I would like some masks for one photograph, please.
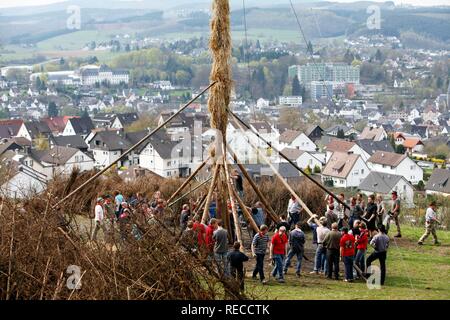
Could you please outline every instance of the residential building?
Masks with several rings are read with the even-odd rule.
[[[384,140],[388,138],[388,136],[386,132],[382,126],[378,127],[368,126],[363,129],[363,132],[359,135],[358,139],[367,139],[371,140],[378,141]]]
[[[445,197],[450,196],[450,170],[445,169],[441,169],[435,168],[433,172],[426,184],[425,187],[426,194],[433,195],[433,194],[445,196]]]
[[[287,105],[291,107],[300,107],[302,104],[302,100],[303,102],[302,96],[280,96],[279,99],[279,104],[282,105]]]
[[[335,187],[343,188],[358,187],[370,172],[370,170],[360,155],[355,154],[349,151],[350,152],[334,152],[325,166],[322,172],[322,182],[331,184]]]
[[[47,185],[46,176],[19,162],[11,159],[2,159],[2,165],[6,166],[8,169],[5,175],[2,179],[3,184],[0,187],[0,192],[2,196],[14,199],[26,199],[41,193],[46,189]]]
[[[360,192],[368,196],[372,194],[380,194],[386,199],[390,198],[393,191],[396,191],[402,201],[402,205],[404,205],[407,207],[414,207],[414,188],[409,181],[402,176],[372,171],[361,183],[359,186]]]
[[[129,82],[129,71],[125,70],[113,70],[104,65],[100,66],[102,67],[90,65],[85,67],[80,68],[81,85],[86,86],[92,86],[96,84],[105,83],[105,82],[111,85],[128,84]]]
[[[279,137],[279,149],[287,147],[305,151],[311,151],[313,152],[317,150],[317,146],[306,134],[299,131],[289,130],[285,130]]]
[[[373,172],[374,171],[391,174],[403,176],[408,181],[414,185],[423,180],[423,169],[421,168],[412,160],[405,154],[400,154],[389,152],[377,151],[368,159],[367,163]]]
[[[79,118],[74,118],[68,119],[67,123],[62,134],[62,135],[66,136],[75,135],[80,135],[84,138],[86,138],[91,132],[94,128],[94,126],[92,120],[88,117],[83,117]]]

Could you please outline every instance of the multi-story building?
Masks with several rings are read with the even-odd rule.
[[[327,98],[331,96],[333,96],[333,83],[328,81],[311,81],[310,84],[311,99],[314,100],[318,100],[322,98]]]
[[[92,66],[85,67],[80,69],[81,84],[87,86],[94,85],[97,83],[102,83],[106,82],[112,85],[118,85],[122,83],[129,84],[129,72],[125,70],[113,70],[104,65],[100,67],[90,65]]]
[[[295,65],[290,67],[288,71],[289,77],[293,78],[296,74],[297,75],[299,82],[304,85],[308,90],[310,87],[312,82],[317,81],[321,81],[330,82],[334,85],[349,83],[359,84],[360,80],[360,70],[359,66],[353,66],[342,63],[308,63],[305,65]]]

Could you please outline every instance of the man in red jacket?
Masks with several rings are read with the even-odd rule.
[[[283,266],[284,258],[287,252],[288,238],[286,234],[286,228],[282,225],[272,238],[270,248],[270,259],[273,259],[275,263],[275,267],[272,272],[272,277],[276,277],[278,273],[278,282],[284,283]]]
[[[354,236],[348,233],[348,228],[343,226],[342,231],[343,234],[340,240],[340,255],[343,260],[345,268],[345,277],[344,282],[353,282],[353,266],[354,252],[355,252],[354,248],[355,240]]]
[[[363,221],[360,225],[360,234],[355,237],[356,243],[357,251],[355,259],[355,263],[361,270],[361,271],[365,273],[365,254],[367,249],[368,241],[368,230],[366,229],[366,225]]]
[[[204,250],[206,243],[205,235],[206,233],[206,227],[205,225],[201,223],[201,217],[197,215],[193,218],[194,222],[192,229],[197,235],[197,246],[200,250]]]
[[[214,244],[213,234],[215,230],[216,230],[218,226],[217,219],[213,218],[212,218],[206,230],[206,234],[205,239],[208,252],[208,254],[213,254]]]

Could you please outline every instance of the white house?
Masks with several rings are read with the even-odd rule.
[[[360,184],[367,176],[370,172],[370,170],[359,154],[358,155],[351,152],[334,152],[322,172],[322,180],[325,184],[328,181],[332,181],[332,186],[337,187],[345,188],[352,187],[358,187]]]
[[[279,140],[279,149],[286,148],[292,148],[301,150],[306,151],[315,152],[317,149],[317,145],[307,136],[303,133],[299,131],[290,130],[286,130],[280,135]]]
[[[169,140],[163,140],[152,137],[142,150],[139,156],[139,160],[140,166],[153,172],[163,177],[172,178],[180,177],[180,169],[188,165],[182,160],[183,156],[182,149],[177,149],[177,143]]]
[[[432,195],[434,194],[441,195],[446,197],[450,196],[450,170],[444,169],[434,169],[432,174],[427,182],[425,186],[426,194]]]
[[[390,198],[391,192],[396,191],[402,202],[407,207],[414,207],[414,188],[403,176],[384,173],[373,171],[361,182],[359,187],[360,191],[368,196],[372,194],[381,194],[385,198]]]
[[[281,152],[285,155],[291,160],[295,162],[300,168],[304,169],[308,167],[312,170],[317,166],[322,171],[323,167],[325,164],[326,157],[325,153],[310,152],[292,148],[284,148]],[[280,162],[286,162],[288,161],[280,157]]]
[[[386,132],[382,126],[378,127],[379,128],[372,126],[368,126],[363,129],[363,132],[359,135],[358,139],[371,139],[369,140],[379,141],[387,139],[388,136]]]
[[[270,103],[269,100],[266,100],[262,98],[259,98],[257,101],[256,107],[258,110],[262,110],[263,109],[268,108]]]
[[[7,161],[2,163],[2,166],[6,165],[8,169],[6,174],[3,178],[4,183],[0,186],[0,194],[5,197],[21,199],[30,197],[40,193],[46,189],[47,185],[46,176],[14,160],[5,160]]]
[[[408,181],[413,184],[417,184],[419,181],[423,180],[423,169],[418,166],[414,161],[410,159],[407,155],[381,151],[377,151],[368,159],[367,163],[371,170],[379,172],[402,176]]]
[[[56,146],[52,149],[39,151],[32,149],[29,154],[22,155],[20,161],[24,164],[36,171],[46,176],[46,180],[51,180],[54,176],[61,175],[70,175],[75,168],[79,170],[80,172],[92,170],[94,167],[94,160],[89,156],[78,149],[69,147]]]

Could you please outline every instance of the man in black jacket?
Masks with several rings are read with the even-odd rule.
[[[301,223],[297,222],[294,230],[290,232],[289,237],[289,244],[290,248],[288,254],[284,267],[284,273],[286,274],[289,267],[290,267],[291,260],[295,255],[297,258],[297,264],[296,273],[297,277],[300,277],[301,267],[304,251],[305,235],[301,228],[300,229]]]
[[[244,292],[244,271],[243,264],[244,262],[249,260],[248,256],[241,252],[240,249],[241,245],[240,242],[236,241],[233,246],[233,251],[228,252],[228,261],[230,265],[231,274],[233,278],[237,280],[239,282],[240,290]]]

